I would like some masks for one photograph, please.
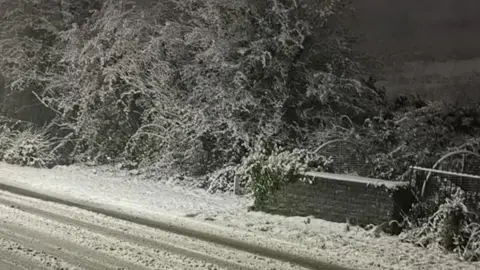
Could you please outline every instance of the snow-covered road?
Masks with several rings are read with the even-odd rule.
[[[308,269],[291,264],[206,241],[128,222],[72,207],[0,191],[0,269],[88,269],[189,269],[237,269],[241,270],[286,269]]]
[[[203,190],[176,186],[164,182],[150,181],[111,167],[61,166],[50,169],[39,169],[8,165],[0,162],[0,183],[15,186],[53,196],[78,201],[83,203],[99,205],[103,208],[152,219],[165,221],[177,226],[210,232],[214,234],[255,244],[261,247],[272,248],[290,254],[307,257],[320,261],[355,269],[390,269],[401,270],[405,269],[432,270],[480,269],[480,263],[460,262],[454,254],[448,254],[438,250],[428,250],[404,243],[396,236],[373,237],[369,232],[357,227],[349,227],[345,224],[329,222],[318,219],[310,218],[308,223],[303,217],[286,217],[246,211],[253,200],[249,197],[241,197],[230,194],[209,194]]]

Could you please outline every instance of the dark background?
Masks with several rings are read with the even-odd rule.
[[[443,99],[449,101],[462,103],[473,100],[480,101],[480,96],[477,89],[480,85],[480,8],[480,0],[405,0],[401,1],[387,0],[352,0],[357,10],[356,20],[352,25],[356,32],[363,34],[364,38],[358,48],[373,55],[378,57],[385,66],[385,74],[379,74],[380,84],[386,86],[388,95],[393,98],[399,93],[417,93],[432,99]]]

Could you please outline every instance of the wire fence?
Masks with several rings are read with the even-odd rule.
[[[327,142],[318,147],[315,152],[331,158],[333,162],[334,173],[341,174],[346,174],[362,176],[368,176],[372,168],[367,165],[370,163],[361,145],[351,141],[342,139],[335,139]]]
[[[443,197],[448,197],[458,189],[462,190],[469,197],[476,198],[480,198],[480,154],[474,152],[463,150],[459,150],[448,153],[437,160],[431,168],[417,167],[411,167],[412,171],[412,176],[420,189],[422,197],[434,193]],[[373,171],[372,162],[370,162],[365,150],[361,144],[351,141],[343,139],[336,139],[324,143],[317,148],[315,152],[331,158],[333,162],[334,173],[339,174],[345,174],[363,176],[367,177]]]
[[[464,150],[460,150],[446,154],[435,163],[431,168],[427,168],[415,166],[411,167],[413,171],[413,177],[419,185],[416,186],[422,189],[420,194],[422,199],[432,198],[440,202],[450,197],[455,193],[459,191],[463,193],[467,203],[477,204],[480,200],[480,154]]]

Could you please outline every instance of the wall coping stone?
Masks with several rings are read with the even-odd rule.
[[[400,181],[391,181],[371,178],[359,176],[343,174],[342,175],[330,173],[322,172],[317,172],[311,171],[303,173],[304,176],[308,176],[313,177],[316,179],[334,180],[350,182],[366,184],[368,186],[372,185],[376,188],[381,187],[385,187],[389,189],[393,189],[405,187],[408,187],[409,183]]]

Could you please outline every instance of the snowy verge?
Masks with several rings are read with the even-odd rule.
[[[286,217],[246,211],[253,199],[249,197],[240,197],[229,194],[210,194],[203,190],[176,186],[160,182],[148,181],[111,167],[61,166],[50,169],[39,169],[16,166],[0,163],[0,182],[31,190],[53,196],[60,196],[106,206],[119,211],[155,219],[168,219],[177,222],[182,222],[182,225],[208,230],[260,244],[272,244],[284,250],[288,250],[332,263],[359,269],[480,269],[480,263],[460,262],[454,255],[435,250],[426,250],[400,241],[398,237],[390,236],[374,237],[362,229],[355,227],[349,227],[345,224],[329,222],[318,219],[297,217]]]

